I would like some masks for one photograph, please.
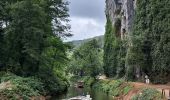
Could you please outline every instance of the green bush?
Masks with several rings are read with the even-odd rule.
[[[76,81],[81,80],[81,76],[77,75],[75,75],[71,77],[70,80],[71,83],[78,82]]]
[[[82,76],[84,77],[76,76],[72,76],[70,79],[71,83],[76,83],[78,81],[83,81],[86,86],[90,86],[91,87],[95,82],[95,78],[88,76]]]
[[[65,76],[55,74],[55,73],[49,71],[51,70],[40,70],[42,71],[38,73],[37,76],[33,77],[23,77],[17,76],[11,73],[0,72],[0,83],[3,82],[9,82],[10,86],[11,86],[10,89],[8,88],[5,89],[0,91],[0,98],[3,97],[10,99],[15,100],[19,100],[17,99],[22,98],[24,100],[30,100],[31,97],[43,95],[47,95],[47,94],[51,95],[63,92],[68,88],[68,82],[66,78],[63,77]]]
[[[133,100],[162,100],[161,95],[161,93],[155,89],[147,88],[146,88],[142,90],[142,92],[136,95],[131,99]]]
[[[92,86],[95,81],[95,78],[94,78],[87,76],[88,77],[84,77],[83,80],[86,86]]]
[[[125,86],[123,90],[123,94],[126,94],[124,95],[128,94],[128,93],[133,87],[131,85],[126,85],[128,86]]]
[[[95,82],[93,86],[92,87],[92,88],[97,89],[104,92],[114,96],[117,97],[118,96],[127,94],[132,88],[133,87],[129,84],[128,84],[121,80],[115,80],[117,81],[111,80],[113,81],[107,80],[101,80],[96,82]]]
[[[66,91],[69,84],[68,82],[64,77],[56,75],[56,74],[51,71],[47,69],[48,70],[43,69],[38,73],[37,77],[42,81],[40,82],[44,83],[44,87],[47,93],[47,94],[51,95],[55,95],[60,93]]]
[[[100,90],[104,92],[108,93],[109,89],[110,88],[108,84],[110,82],[106,80],[105,81],[101,80],[100,80],[96,82],[95,82],[92,87],[92,88]]]
[[[14,100],[19,100],[17,99],[21,98],[25,100],[29,100],[30,98],[31,97],[36,96],[43,95],[45,90],[44,91],[43,83],[38,80],[37,78],[33,77],[25,78],[17,76],[16,75],[7,73],[7,74],[2,75],[1,80],[1,82],[10,82],[11,86],[10,88],[12,89],[7,89],[9,88],[0,91],[0,94],[4,96],[5,97],[6,97],[11,100],[11,99]]]

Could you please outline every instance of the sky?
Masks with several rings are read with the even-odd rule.
[[[103,35],[105,31],[105,25],[106,21],[105,14],[105,0],[67,0],[70,2],[69,7],[70,20],[71,29],[71,33],[74,35],[70,38],[66,38],[68,39],[65,41],[80,40],[90,38],[101,35]]]

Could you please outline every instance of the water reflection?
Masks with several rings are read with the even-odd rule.
[[[68,92],[59,96],[53,98],[53,100],[60,100],[64,99],[68,98],[66,99],[71,98],[77,96],[84,96],[88,94],[90,94],[92,99],[93,100],[113,100],[112,96],[110,96],[105,93],[95,90],[93,90],[89,88],[82,88],[70,87],[68,90]]]

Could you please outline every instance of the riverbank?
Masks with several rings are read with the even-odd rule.
[[[133,88],[133,86],[132,85],[128,83],[123,81],[124,80],[100,80],[96,81],[93,85],[92,88],[102,91],[113,96],[113,98],[120,98],[128,94],[128,92],[132,90]]]
[[[68,86],[67,86],[66,82],[58,80],[53,82],[57,82],[59,83],[54,83],[55,86],[52,84],[51,85],[49,80],[49,84],[44,83],[46,79],[43,80],[43,81],[37,77],[22,77],[15,75],[11,73],[0,72],[0,98],[4,100],[21,100],[19,99],[26,100],[31,100],[38,99],[45,100],[50,99],[51,96],[50,95],[62,93],[62,92],[66,91]],[[47,87],[47,86],[51,86],[52,87]],[[50,81],[52,82],[52,80]]]
[[[170,86],[166,85],[155,85],[142,83],[136,82],[126,82],[122,80],[116,80],[106,79],[104,80],[99,80],[95,82],[92,86],[92,88],[102,91],[113,96],[113,99],[117,100],[121,99],[122,100],[167,100],[167,99],[169,96],[169,92]],[[165,95],[163,97],[161,94],[162,89],[166,90],[165,91]]]
[[[128,83],[123,81],[124,80],[116,80],[100,79],[96,79],[91,77],[85,76],[87,77],[82,77],[77,80],[82,81],[84,82],[85,86],[88,86],[92,88],[92,89],[99,90],[109,95],[111,95],[116,98],[117,97],[123,96],[127,94],[128,94],[129,91],[132,90],[133,86],[132,85]]]
[[[105,79],[96,79],[88,77],[84,77],[80,79],[84,82],[86,86],[90,86],[93,90],[98,90],[103,92],[107,94],[112,96],[113,98],[113,99],[117,100],[121,99],[126,100],[166,100],[166,97],[167,99],[169,95],[167,94],[169,93],[168,91],[170,88],[170,86],[166,85],[155,85],[142,83],[136,82],[127,82],[123,80],[119,80]],[[165,89],[165,96],[162,96],[161,93],[162,89]]]

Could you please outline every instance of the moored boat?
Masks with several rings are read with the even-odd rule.
[[[78,89],[79,88],[83,88],[84,86],[84,82],[83,81],[79,81],[77,84]]]
[[[63,99],[66,100],[92,100],[92,98],[90,98],[90,95],[85,95],[87,96],[79,96],[68,99]]]

